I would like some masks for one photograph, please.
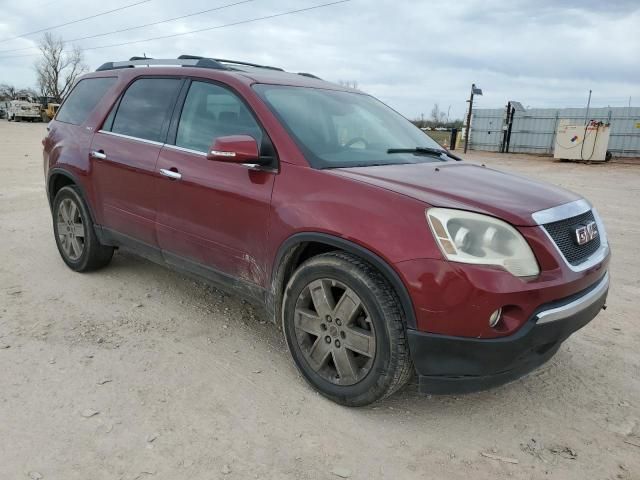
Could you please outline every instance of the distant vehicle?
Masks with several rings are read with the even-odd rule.
[[[40,104],[36,102],[29,96],[21,96],[16,99],[9,102],[7,113],[7,117],[9,121],[21,122],[22,120],[31,121],[40,121],[42,120],[40,108]]]
[[[135,59],[104,64],[97,72],[83,76],[61,106],[44,139],[44,170],[55,241],[63,261],[74,271],[83,272],[107,266],[116,248],[127,248],[161,264],[196,275],[264,307],[270,319],[281,324],[290,353],[305,379],[322,394],[343,405],[362,406],[391,395],[417,374],[420,392],[467,392],[502,384],[528,373],[551,358],[570,335],[590,322],[605,305],[609,286],[609,246],[602,221],[588,200],[561,188],[461,161],[389,107],[363,92],[322,81],[316,77],[243,62],[186,56],[176,59]],[[594,362],[606,360],[600,352],[593,350]]]
[[[42,117],[42,121],[47,122],[53,119],[60,105],[59,103],[48,103],[44,109],[43,110],[41,115]]]
[[[0,119],[2,119],[6,117],[7,115],[7,106],[5,102],[0,102]]]
[[[47,96],[38,97],[38,101],[41,107],[41,119],[43,122],[47,122],[51,120],[55,115],[60,105],[55,97]]]

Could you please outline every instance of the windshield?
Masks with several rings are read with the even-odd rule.
[[[420,152],[419,148],[443,150],[437,143],[401,115],[369,95],[359,93],[299,87],[260,84],[253,87],[278,117],[297,143],[314,168],[330,168],[432,162],[441,162],[437,155]]]

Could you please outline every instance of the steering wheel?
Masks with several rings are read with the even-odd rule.
[[[361,137],[357,137],[350,139],[344,146],[345,148],[349,148],[353,145],[360,142],[364,144],[364,148],[367,149],[369,146],[368,142],[363,138]]]

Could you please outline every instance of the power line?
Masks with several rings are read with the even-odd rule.
[[[131,41],[114,44],[96,46],[92,47],[82,48],[84,51],[101,49],[127,45],[152,41],[161,39],[170,38],[208,31],[260,21],[308,11],[321,8],[349,2],[352,0],[339,0],[308,7],[284,12],[235,22],[216,26],[193,30],[190,31],[138,40]],[[36,54],[30,54],[28,55],[19,55],[0,57],[0,59],[11,58],[37,56]]]
[[[244,20],[226,24],[173,34],[126,42],[115,44],[97,46],[93,47],[85,48],[82,50],[93,50],[146,42],[156,40],[181,36],[233,26],[250,23],[258,21],[270,19],[312,10],[335,5],[349,2],[352,0],[339,0],[300,9],[292,10],[276,14]]]
[[[86,17],[45,28],[30,32],[25,33],[17,36],[4,39],[0,40],[0,43],[3,43],[12,40],[29,36],[34,34],[52,30],[65,26],[77,23],[98,17],[133,7],[141,4],[149,2],[153,0],[144,0],[134,3],[130,4],[107,11],[96,14]]]
[[[256,0],[243,0],[217,7],[204,10],[183,15],[145,24],[97,34],[74,38],[73,39],[65,40],[64,43],[68,43],[116,34],[166,23],[173,21],[191,17],[214,11],[220,10],[238,5],[255,1]],[[0,50],[0,53],[21,51],[38,48],[33,46],[31,47],[26,47],[15,49]]]

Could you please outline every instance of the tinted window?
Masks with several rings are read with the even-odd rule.
[[[114,76],[105,78],[90,78],[79,81],[70,94],[56,115],[56,120],[77,125],[84,123],[92,111],[107,91],[117,80]]]
[[[310,88],[259,84],[254,87],[297,142],[312,165],[317,168],[334,168],[408,163],[437,162],[442,159],[417,152],[394,152],[393,150],[412,150],[418,147],[442,150],[440,146],[427,135],[399,114],[372,97],[361,93]]]
[[[224,88],[210,83],[200,82],[193,82],[186,97],[177,132],[175,145],[199,151],[206,152],[215,138],[222,136],[243,134],[252,136],[260,144],[262,140],[262,131],[246,106],[236,95]]]
[[[152,78],[146,78],[135,81],[126,91],[117,109],[111,128],[112,132],[139,138],[160,142],[164,140],[164,132],[167,125],[175,97],[181,81],[180,79]]]

